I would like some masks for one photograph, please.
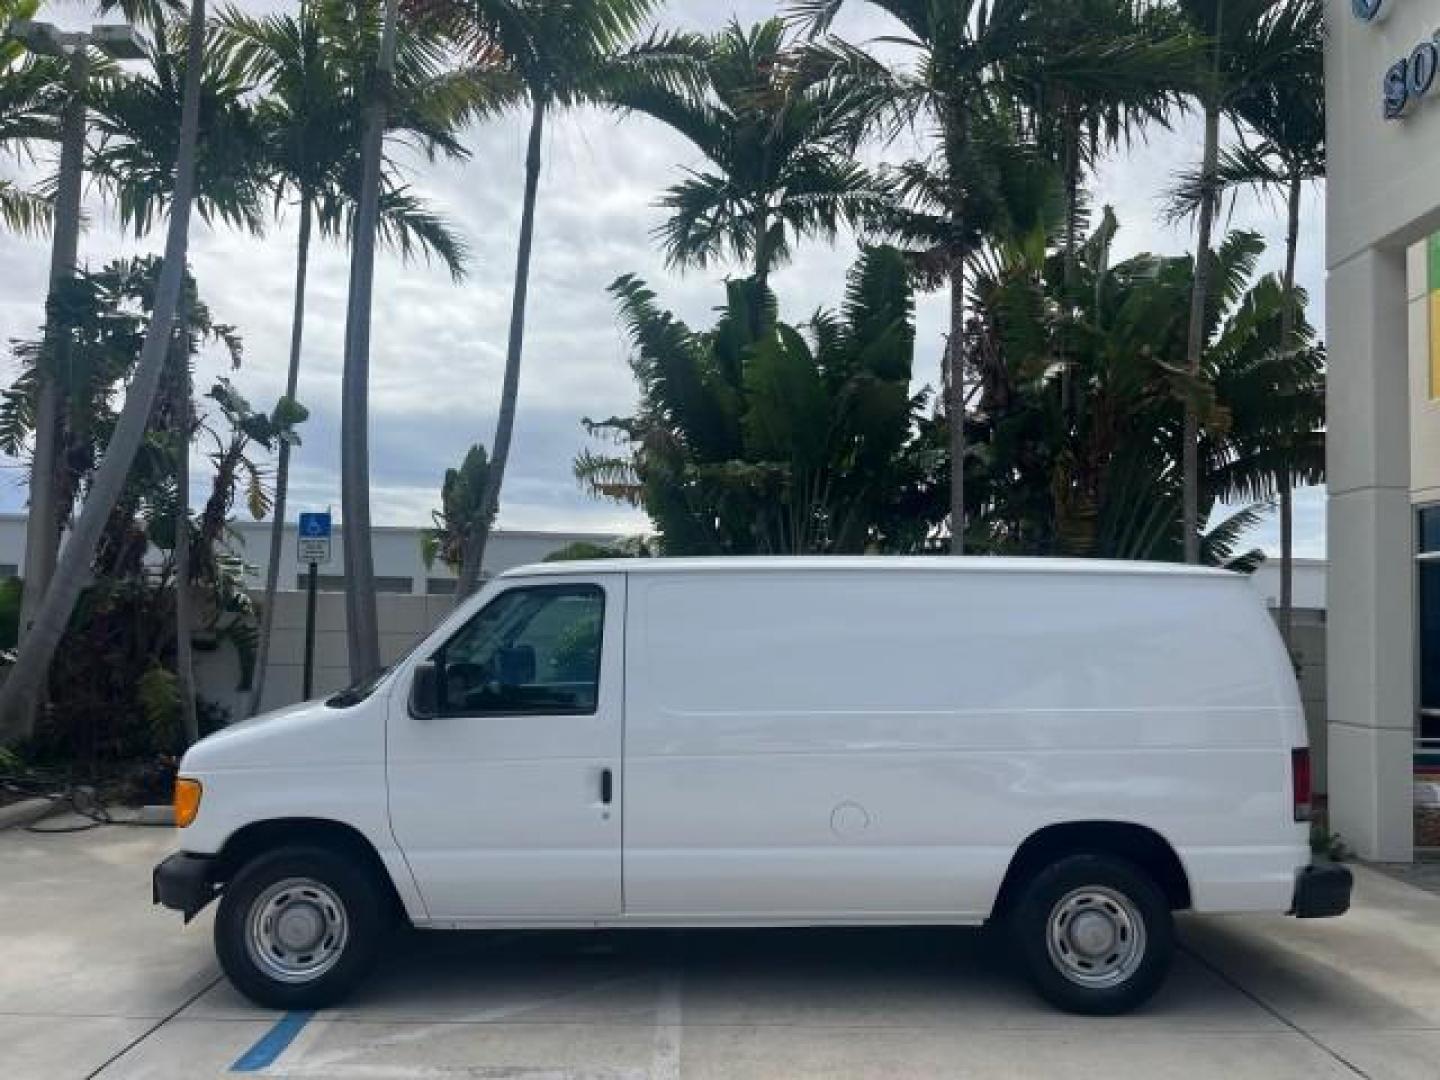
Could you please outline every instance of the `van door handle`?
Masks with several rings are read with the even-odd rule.
[[[602,804],[607,806],[612,803],[613,793],[613,773],[609,767],[602,769],[600,779],[600,795]]]

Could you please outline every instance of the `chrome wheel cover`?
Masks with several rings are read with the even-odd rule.
[[[1088,989],[1102,989],[1121,985],[1133,976],[1143,961],[1146,951],[1146,933],[1144,919],[1132,901],[1122,893],[1105,886],[1087,886],[1070,891],[1053,906],[1046,923],[1046,938],[1049,957],[1056,970],[1070,982]]]
[[[268,977],[284,983],[297,984],[312,982],[330,971],[340,960],[348,940],[348,916],[343,902],[328,885],[310,878],[288,878],[268,886],[252,903],[247,916],[246,949],[253,964]]]

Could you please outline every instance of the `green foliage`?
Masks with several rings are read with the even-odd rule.
[[[1205,562],[1251,569],[1260,556],[1237,550],[1238,540],[1258,519],[1286,475],[1306,484],[1323,480],[1324,356],[1303,316],[1296,317],[1291,349],[1283,348],[1284,291],[1272,276],[1253,281],[1263,245],[1255,234],[1233,232],[1215,253],[1202,371],[1192,378],[1182,365],[1194,266],[1189,258],[1140,255],[1111,266],[1110,250],[1118,225],[1108,210],[1100,227],[1069,265],[1058,250],[1037,263],[1020,258],[1000,262],[977,282],[978,306],[964,360],[980,391],[978,415],[967,425],[973,456],[966,464],[976,545],[989,550],[1142,559],[1176,559],[1182,551],[1180,435],[1184,405],[1190,402],[1201,417],[1202,518],[1218,514],[1222,501],[1242,506],[1213,522],[1200,543]]]
[[[651,557],[654,553],[652,543],[644,537],[633,537],[620,540],[612,544],[602,544],[586,541],[575,541],[545,556],[541,562],[559,562]]]
[[[1309,843],[1313,855],[1334,862],[1344,862],[1353,858],[1354,853],[1341,835],[1331,831],[1321,821],[1311,823]]]
[[[927,527],[906,511],[905,496],[923,472],[914,424],[925,394],[912,395],[913,295],[902,256],[891,248],[866,249],[852,270],[842,312],[821,312],[799,327],[777,321],[773,297],[753,279],[729,282],[720,321],[711,331],[694,331],[658,306],[653,292],[632,276],[611,285],[635,347],[631,365],[641,392],[640,411],[634,416],[585,423],[592,434],[618,442],[620,453],[583,452],[574,464],[577,476],[590,492],[646,509],[667,554],[832,553],[914,549]]]
[[[31,54],[17,40],[0,35],[0,154],[24,159],[33,155],[37,145],[58,139],[60,114],[66,92],[67,64],[59,58]],[[48,229],[52,215],[51,201],[45,194],[22,187],[0,175],[0,227],[13,232],[34,235]],[[36,0],[0,0],[0,32],[13,20],[33,17],[38,7]]]
[[[151,5],[141,22],[146,64],[92,78],[92,126],[97,136],[86,164],[89,175],[112,197],[123,225],[139,236],[151,230],[172,201],[189,36],[188,16],[182,11],[171,15],[158,5]],[[202,219],[258,233],[263,230],[269,177],[263,141],[251,100],[252,85],[244,68],[230,52],[216,48],[208,37],[202,56],[199,123],[195,179],[195,209]]]
[[[153,743],[158,747],[176,746],[180,738],[181,699],[178,680],[175,673],[153,661],[141,675],[137,683],[136,700],[143,718],[149,729]]]
[[[598,610],[580,621],[572,621],[559,636],[555,642],[547,662],[549,668],[548,679],[554,682],[586,682],[595,679],[599,670],[601,639],[601,618]]]
[[[447,469],[442,485],[441,508],[432,512],[433,528],[424,531],[421,536],[421,553],[427,568],[431,568],[437,558],[453,570],[458,571],[463,562],[466,543],[472,541],[479,530],[488,528],[493,514],[487,514],[484,505],[490,471],[488,458],[484,447],[477,444],[469,448],[459,469]]]
[[[243,683],[252,676],[254,653],[253,606],[245,587],[245,565],[233,547],[230,524],[237,501],[258,518],[269,509],[266,465],[256,451],[272,452],[283,442],[298,442],[295,426],[308,416],[300,403],[284,398],[270,411],[255,410],[229,379],[221,377],[202,400],[211,407],[208,416],[188,394],[194,358],[208,344],[237,367],[244,351],[235,328],[215,321],[188,278],[182,300],[183,319],[170,342],[169,364],[151,413],[144,441],[100,541],[92,569],[95,579],[74,615],[51,669],[50,709],[38,733],[46,754],[84,761],[139,756],[175,746],[179,728],[170,726],[164,675],[170,674],[175,653],[175,556],[181,543],[189,545],[189,587],[196,604],[194,630],[199,646],[226,644],[239,650]],[[114,261],[98,271],[81,271],[58,291],[55,302],[66,351],[60,364],[55,339],[43,337],[11,346],[21,372],[0,403],[0,450],[24,458],[32,437],[40,372],[54,376],[62,390],[60,509],[64,521],[84,496],[117,421],[116,406],[138,362],[161,260],[143,258]],[[180,463],[197,439],[208,444],[213,471],[208,499],[198,515],[184,515],[177,479]]]
[[[854,157],[858,133],[857,118],[846,97],[832,93],[824,71],[802,63],[802,54],[787,43],[784,22],[776,17],[747,29],[735,21],[714,36],[693,43],[702,77],[696,85],[636,83],[614,97],[614,103],[660,120],[691,141],[707,160],[708,168],[687,170],[685,178],[667,190],[658,203],[670,216],[655,232],[671,265],[704,267],[728,256],[749,264],[760,279],[788,259],[795,240],[806,237],[834,238],[842,224],[857,224],[877,216],[885,202],[884,192]]]
[[[220,12],[212,51],[240,69],[254,91],[254,124],[265,169],[267,191],[277,210],[284,202],[306,206],[324,237],[351,239],[361,171],[360,150],[366,102],[378,48],[382,4],[349,0],[315,0],[302,5],[298,14],[251,15],[233,6]],[[506,87],[467,70],[446,70],[447,55],[434,37],[407,20],[401,23],[388,125],[392,141],[405,144],[431,160],[441,157],[462,162],[470,157],[457,132],[464,122],[488,115],[511,99]],[[381,170],[379,239],[408,259],[416,255],[438,258],[458,281],[469,253],[450,223],[408,187],[407,172],[399,158],[387,155]]]
[[[562,108],[608,100],[635,82],[665,85],[688,79],[693,63],[689,36],[654,33],[644,40],[635,40],[659,5],[659,0],[573,0],[564,4],[546,0],[428,0],[422,7],[428,25],[458,50],[467,63],[466,78],[491,91],[496,107],[503,108],[524,101]]]

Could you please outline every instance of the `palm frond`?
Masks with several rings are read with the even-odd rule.
[[[34,236],[47,233],[53,220],[53,203],[51,199],[34,192],[27,191],[0,178],[0,225],[12,232]]]

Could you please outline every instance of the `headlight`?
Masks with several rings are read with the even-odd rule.
[[[190,778],[177,778],[174,789],[173,804],[174,817],[176,826],[182,828],[186,827],[193,822],[199,811],[203,790],[201,782]]]

